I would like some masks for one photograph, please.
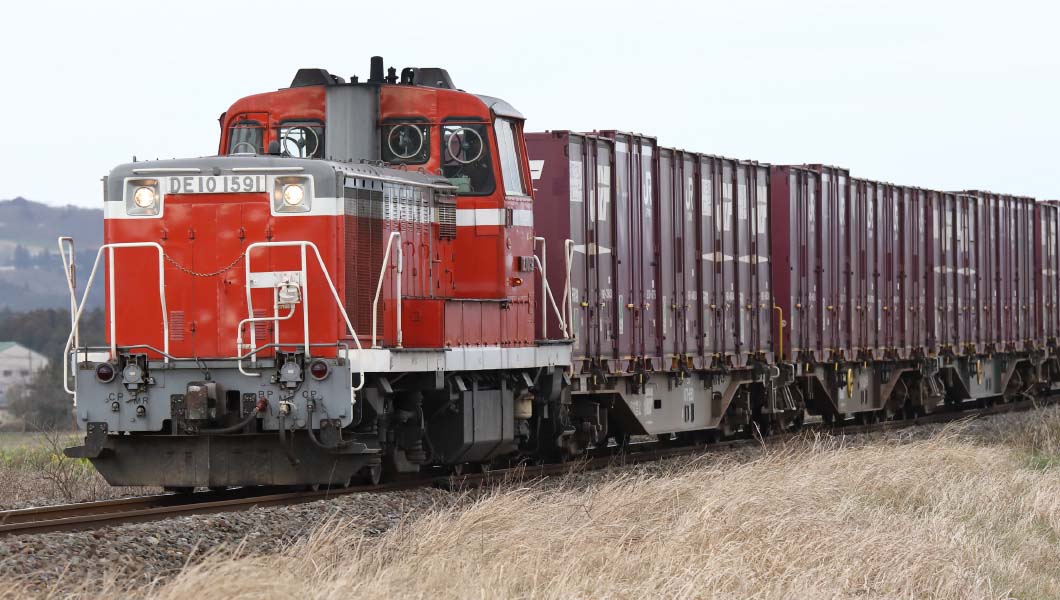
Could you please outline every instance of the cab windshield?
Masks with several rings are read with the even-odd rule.
[[[447,123],[443,125],[441,138],[442,152],[441,166],[443,174],[457,189],[457,193],[463,195],[488,195],[494,191],[495,185],[489,147],[488,125],[479,123]]]
[[[324,158],[325,154],[324,124],[313,121],[288,121],[282,123],[276,131],[276,139],[279,143],[281,155],[298,158]]]
[[[230,126],[229,130],[227,155],[244,153],[263,154],[264,127],[260,122],[252,120],[240,120]]]

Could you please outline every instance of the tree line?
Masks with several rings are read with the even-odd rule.
[[[0,311],[0,340],[16,342],[45,356],[49,362],[48,367],[36,373],[28,383],[10,393],[9,410],[29,426],[36,428],[73,427],[72,399],[63,389],[63,353],[70,331],[70,311],[61,309],[40,309],[21,312],[4,309]],[[82,342],[103,343],[105,328],[104,312],[101,308],[82,313],[79,330]]]

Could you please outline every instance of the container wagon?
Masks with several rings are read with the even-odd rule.
[[[565,291],[573,338],[572,398],[606,398],[610,435],[622,439],[635,434],[710,434],[735,430],[756,420],[786,422],[800,420],[802,412],[780,372],[792,369],[777,360],[779,348],[774,344],[775,311],[771,275],[769,165],[657,146],[654,138],[614,131],[587,133],[556,131],[526,136],[535,176],[535,220],[540,234],[551,243],[548,256],[565,256],[564,262],[553,258],[548,271],[550,288]],[[570,240],[563,252],[555,240]]]

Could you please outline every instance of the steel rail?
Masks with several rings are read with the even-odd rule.
[[[908,427],[972,419],[1042,407],[1055,402],[1053,395],[978,408],[944,410],[913,418],[866,424],[845,423],[832,426],[821,423],[807,424],[801,431],[758,437],[727,439],[717,442],[672,446],[659,442],[647,442],[596,449],[580,459],[569,462],[523,465],[480,472],[454,475],[428,474],[376,485],[364,485],[307,491],[295,491],[288,488],[246,488],[185,494],[166,494],[0,511],[0,537],[91,529],[122,524],[162,520],[180,516],[234,512],[263,507],[299,504],[367,492],[380,493],[435,486],[451,489],[470,488],[498,481],[532,479],[600,469],[619,464],[626,465],[649,462],[719,450],[776,443],[796,438],[808,431],[828,432],[838,435],[855,435],[891,431]]]

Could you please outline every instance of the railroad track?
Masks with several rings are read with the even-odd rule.
[[[188,494],[166,494],[0,511],[0,536],[33,534],[90,529],[121,524],[160,520],[187,515],[224,513],[263,507],[299,504],[360,493],[398,491],[433,485],[454,489],[475,487],[491,481],[507,479],[523,480],[604,468],[617,464],[634,464],[700,453],[712,450],[778,442],[796,437],[803,433],[787,433],[763,438],[730,439],[714,443],[667,446],[652,442],[633,444],[620,452],[614,447],[574,462],[538,465],[524,465],[478,473],[455,475],[428,475],[379,484],[320,490],[283,490],[255,488],[199,492]],[[921,417],[862,425],[851,424],[833,428],[822,424],[811,424],[805,429],[825,431],[843,435],[890,431],[917,425],[941,423],[1037,408],[1054,402],[1052,396],[1046,399],[1026,400],[973,409],[937,412]]]

